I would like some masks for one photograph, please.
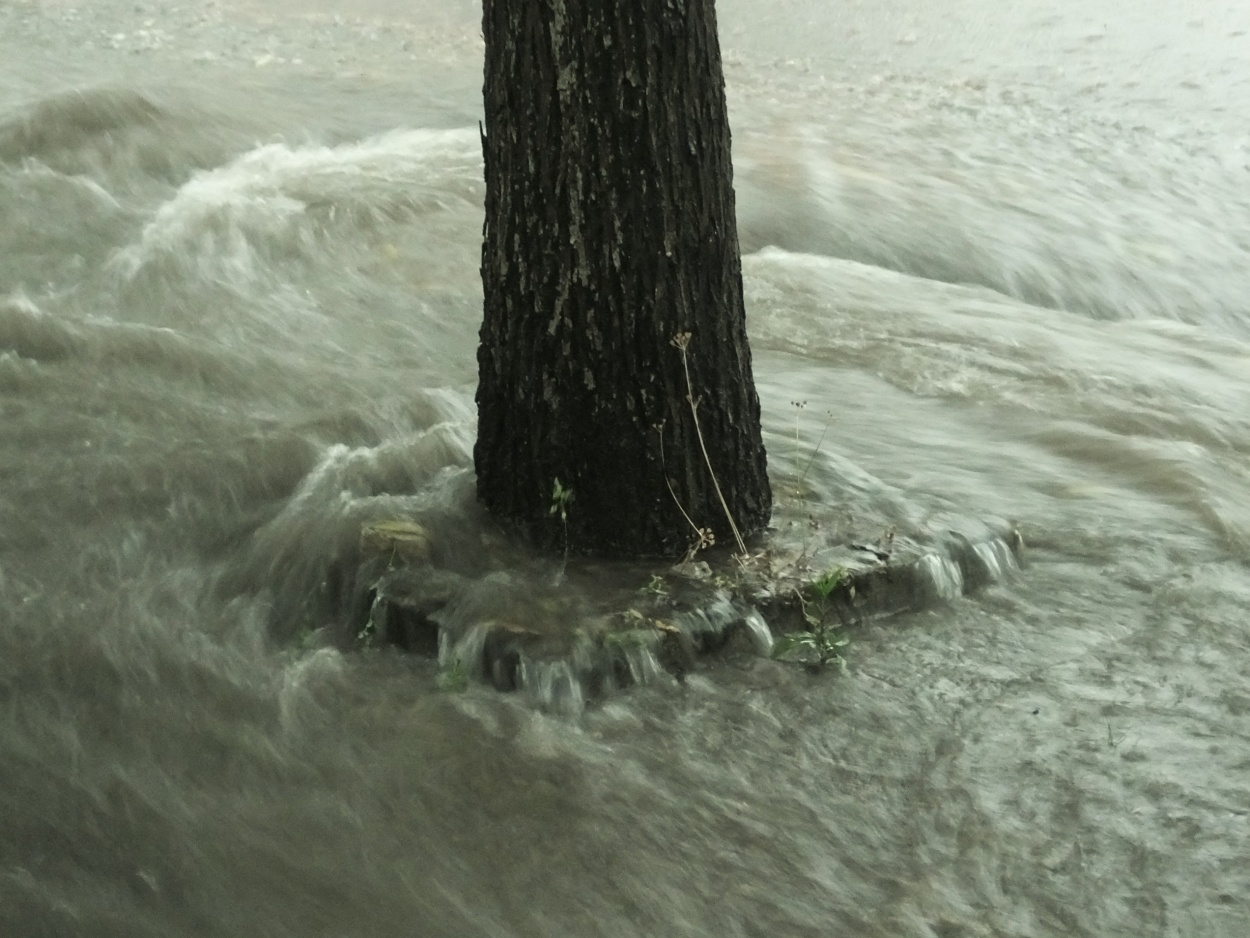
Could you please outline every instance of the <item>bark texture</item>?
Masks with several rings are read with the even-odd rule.
[[[744,316],[727,117],[713,0],[484,0],[486,220],[482,260],[485,306],[479,353],[479,433],[475,453],[479,498],[494,516],[543,547],[563,548],[566,528],[551,507],[555,479],[574,492],[567,506],[567,538],[573,552],[617,556],[672,555],[685,549],[693,534],[678,505],[722,544],[733,540],[691,418],[682,356],[672,339],[689,333],[688,363],[702,437],[728,506],[744,536],[762,529],[771,515],[771,499]]]

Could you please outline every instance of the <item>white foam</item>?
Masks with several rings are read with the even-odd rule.
[[[344,215],[369,219],[434,210],[474,198],[482,182],[478,135],[470,130],[419,130],[396,131],[341,146],[291,146],[285,143],[263,144],[222,167],[196,174],[156,211],[135,243],[124,248],[113,258],[114,269],[131,278],[155,259],[172,256],[193,260],[210,279],[254,279],[258,274],[257,247],[268,244],[298,250],[313,237],[312,215],[329,225]]]

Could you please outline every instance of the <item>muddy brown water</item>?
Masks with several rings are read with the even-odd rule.
[[[436,661],[384,652],[344,653],[302,637],[334,623],[323,585],[371,519],[417,517],[436,534],[448,564],[491,591],[469,474],[478,315],[480,43],[473,4],[58,3],[0,3],[0,932],[17,936],[636,936],[1242,936],[1250,916],[1250,434],[1249,14],[1241,4],[1085,4],[722,2],[748,312],[782,528],[803,518],[803,498],[844,513],[847,538],[872,540],[887,526],[916,537],[992,518],[1015,524],[1028,545],[1026,569],[976,593],[858,631],[845,675],[819,675],[759,658],[707,663],[679,685],[663,676],[573,713],[476,682],[463,694],[440,691]]]

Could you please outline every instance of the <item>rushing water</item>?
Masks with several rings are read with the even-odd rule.
[[[477,132],[481,48],[472,3],[152,4],[0,1],[0,931],[9,936],[1021,936],[1242,936],[1250,919],[1250,137],[1250,15],[1242,4],[1140,2],[722,2],[749,317],[774,476],[782,501],[833,414],[805,488],[848,515],[919,533],[952,517],[1015,519],[1029,546],[1023,574],[933,610],[858,631],[847,673],[818,675],[762,659],[709,664],[680,685],[661,679],[568,717],[477,684],[461,695],[438,690],[434,661],[388,653],[336,652],[332,578],[366,520],[420,517],[468,572],[489,529],[472,502],[471,457],[482,182]]]

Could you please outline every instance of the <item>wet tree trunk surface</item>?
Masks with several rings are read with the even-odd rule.
[[[576,553],[650,557],[682,552],[693,534],[677,505],[724,544],[732,538],[698,440],[676,335],[689,333],[688,365],[702,433],[714,472],[738,526],[746,535],[766,526],[772,507],[745,326],[726,108],[713,0],[635,0],[620,4],[586,0],[484,0],[486,221],[482,261],[485,307],[479,354],[479,434],[475,452],[479,498],[493,515],[540,546],[559,549],[565,545],[565,523],[551,509],[554,480],[574,492],[567,506],[567,542]]]

